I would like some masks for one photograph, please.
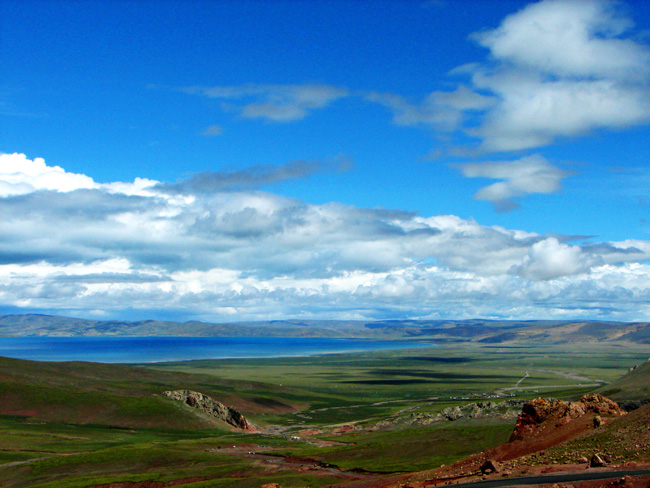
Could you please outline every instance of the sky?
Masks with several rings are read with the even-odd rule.
[[[206,1],[200,0],[0,0],[0,313],[46,313],[98,319],[161,319],[223,322],[280,319],[578,319],[650,321],[650,3],[645,1],[545,0],[535,2],[508,0],[309,0]]]

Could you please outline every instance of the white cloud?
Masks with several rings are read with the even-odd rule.
[[[507,71],[489,74],[478,71],[473,76],[475,86],[495,92],[501,100],[493,109],[487,112],[480,127],[467,130],[468,133],[481,139],[481,149],[488,152],[525,150],[551,144],[559,137],[571,137],[585,135],[597,129],[619,129],[650,122],[650,91],[647,86],[623,83],[607,79],[587,80],[562,79],[556,80],[543,79],[538,76]]]
[[[494,104],[494,99],[475,92],[464,85],[460,85],[455,91],[436,91],[429,94],[421,104],[414,104],[399,95],[373,92],[366,95],[366,99],[384,106],[393,111],[393,122],[398,125],[412,126],[419,125],[430,125],[443,130],[455,130],[461,125],[464,119],[464,112],[484,110]]]
[[[546,280],[578,274],[588,273],[595,266],[602,263],[602,259],[587,254],[578,246],[571,246],[560,242],[555,238],[549,238],[531,245],[521,265],[514,268],[517,273],[529,279],[536,280]]]
[[[508,151],[534,148],[550,144],[560,137],[580,136],[598,129],[617,129],[650,122],[650,47],[625,36],[633,21],[618,14],[619,3],[610,1],[544,0],[507,17],[497,29],[476,34],[472,37],[491,52],[491,62],[468,67],[475,88],[493,93],[500,101],[486,112],[482,124],[475,130],[467,131],[482,141],[481,148],[486,151]]]
[[[490,201],[498,208],[506,210],[511,209],[514,204],[511,199],[534,193],[547,194],[557,192],[561,187],[561,180],[571,175],[570,173],[552,165],[541,155],[535,154],[518,160],[504,161],[493,161],[477,163],[465,163],[454,165],[460,169],[464,176],[472,178],[478,177],[504,180],[484,187],[475,194],[474,199]]]
[[[37,180],[49,172],[69,173],[14,155],[12,171],[2,173],[0,181],[18,181],[32,190],[0,196],[0,305],[86,316],[97,309],[118,312],[127,308],[143,312],[161,310],[218,321],[235,312],[241,320],[293,316],[331,318],[376,318],[378,314],[417,317],[566,317],[572,313],[602,318],[636,319],[650,295],[650,241],[601,242],[583,246],[569,245],[554,237],[484,225],[454,216],[423,217],[397,210],[357,208],[336,203],[314,205],[260,191],[195,191],[191,185],[178,192],[168,192],[165,186],[142,178],[132,183],[97,184],[68,191],[38,191]],[[93,181],[76,174],[78,181]]]
[[[0,153],[0,197],[4,196],[24,194],[39,190],[49,190],[66,192],[84,188],[95,188],[100,187],[90,177],[83,175],[66,172],[59,166],[47,166],[42,158],[37,158],[30,160],[23,154],[14,153],[10,154]]]
[[[490,50],[492,58],[556,76],[588,78],[594,77],[626,81],[633,79],[645,79],[650,73],[650,49],[630,39],[619,38],[634,25],[631,20],[619,14],[620,2],[605,0],[546,0],[528,6],[516,13],[507,17],[497,29],[472,35],[477,42]]]
[[[243,118],[260,118],[278,122],[289,122],[303,119],[313,110],[320,109],[341,98],[347,97],[349,93],[347,89],[323,84],[281,85],[246,84],[239,86],[193,87],[183,89],[186,93],[202,95],[211,98],[233,101],[245,101],[238,104],[230,105],[230,107],[239,112]]]
[[[505,18],[498,28],[473,34],[470,38],[489,51],[489,57],[482,62],[468,63],[453,70],[450,74],[470,77],[470,85],[458,84],[456,90],[445,92],[432,92],[421,104],[415,104],[394,93],[372,94],[366,98],[389,108],[394,113],[393,122],[400,125],[425,125],[439,131],[459,132],[476,140],[475,153],[518,151],[542,147],[553,143],[560,138],[584,136],[598,130],[614,130],[650,123],[650,46],[628,35],[634,22],[623,14],[623,5],[617,1],[597,0],[544,0],[529,5]]]

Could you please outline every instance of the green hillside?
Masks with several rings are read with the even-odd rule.
[[[650,360],[649,360],[633,368],[621,378],[600,389],[599,392],[606,396],[615,400],[643,400],[650,399]]]
[[[212,419],[200,416],[159,394],[166,390],[181,389],[198,390],[242,411],[255,413],[267,411],[269,403],[260,392],[259,385],[253,382],[222,380],[215,376],[159,371],[122,365],[75,362],[41,362],[4,358],[0,358],[0,415],[17,415],[35,420],[105,425],[123,427],[180,429],[192,429],[226,427]],[[281,402],[275,402],[278,406],[289,407]]]

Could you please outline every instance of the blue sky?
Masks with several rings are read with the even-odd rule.
[[[0,311],[57,313],[100,318],[168,317],[220,321],[278,318],[590,318],[645,321],[650,310],[650,165],[650,5],[641,1],[322,1],[4,1],[0,3],[2,37],[0,60]]]

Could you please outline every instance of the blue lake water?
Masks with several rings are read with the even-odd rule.
[[[320,354],[430,347],[430,344],[394,341],[373,341],[321,338],[236,337],[101,337],[22,337],[0,338],[0,356],[24,359],[47,361],[86,361],[110,363],[140,363],[204,359],[251,358],[316,355]]]

